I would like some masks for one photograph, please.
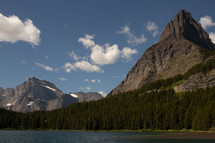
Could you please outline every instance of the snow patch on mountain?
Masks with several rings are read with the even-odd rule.
[[[31,101],[26,105],[30,106],[34,104],[34,103],[35,102]]]
[[[9,103],[5,105],[8,106],[8,107],[13,105],[10,103]]]
[[[40,86],[42,86],[53,91],[55,91],[57,90],[48,86],[40,84],[42,85]]]
[[[70,94],[72,97],[77,98],[79,97],[75,94]]]

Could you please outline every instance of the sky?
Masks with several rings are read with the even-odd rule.
[[[142,55],[146,49],[159,41],[160,35],[168,22],[170,22],[181,9],[185,9],[190,12],[195,20],[201,23],[215,44],[215,1],[211,0],[182,0],[178,1],[168,0],[81,0],[38,0],[34,1],[26,0],[1,0],[0,5],[0,87],[7,88],[14,88],[31,77],[35,77],[52,82],[61,90],[66,93],[82,91],[87,92],[100,92],[105,96],[123,80],[129,71],[135,64]]]

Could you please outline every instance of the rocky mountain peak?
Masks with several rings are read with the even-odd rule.
[[[30,77],[32,78],[28,78],[28,80],[37,81],[41,80],[35,77]]]
[[[38,84],[40,81],[41,80],[35,77],[31,77],[33,78],[28,78],[28,80],[26,82],[29,84]]]
[[[206,32],[202,27],[200,23],[199,25],[192,17],[190,13],[185,10],[181,10],[181,11],[177,13],[173,20],[168,23],[165,28],[161,35],[159,42],[153,45],[146,50],[141,57],[133,67],[128,73],[126,77],[116,88],[111,91],[110,95],[114,95],[120,93],[140,88],[146,84],[160,79],[164,79],[172,77],[178,74],[183,74],[189,70],[189,69],[197,64],[202,62],[206,57],[209,52],[215,49],[215,45],[211,41],[211,40]]]
[[[177,41],[185,39],[190,41],[196,44],[209,50],[213,50],[215,49],[215,45],[212,43],[210,38],[206,31],[202,28],[201,24],[198,24],[193,18],[190,13],[185,10],[182,10],[178,12],[178,13],[174,18],[174,20],[170,21],[166,26],[164,30],[161,35],[160,40],[161,41],[169,40],[173,40]]]
[[[32,78],[28,78],[28,80],[23,83],[19,85],[14,89],[12,88],[8,88],[4,90],[1,86],[0,89],[0,108],[3,108],[15,111],[22,112],[29,112],[39,110],[52,110],[61,108],[77,102],[84,102],[88,101],[101,99],[102,97],[103,96],[98,93],[94,92],[86,93],[82,92],[71,94],[65,94],[52,83],[48,81],[39,79],[35,77],[30,77]]]

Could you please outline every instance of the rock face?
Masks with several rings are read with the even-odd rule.
[[[126,77],[116,88],[111,91],[110,95],[112,95],[140,88],[142,86],[147,83],[160,79],[165,79],[174,76],[178,74],[182,74],[189,70],[193,66],[203,61],[206,55],[206,53],[211,51],[215,49],[215,45],[211,41],[208,35],[202,27],[202,26],[195,21],[192,17],[190,13],[185,11],[186,10],[182,10],[175,16],[174,20],[168,23],[161,35],[159,42],[146,50],[142,56],[134,66],[128,73]]]
[[[200,88],[212,87],[215,86],[215,70],[214,70],[210,71],[210,72],[206,74],[202,73],[198,73],[189,77],[190,78],[184,81],[180,84],[174,87],[175,92],[181,92],[194,91]]]
[[[26,112],[40,110],[51,110],[61,108],[73,103],[77,102],[79,101],[75,98],[69,95],[65,94],[60,90],[53,84],[49,82],[44,80],[40,80],[34,77],[33,78],[29,78],[27,81],[22,84],[17,86],[15,89],[9,88],[5,90],[2,88],[0,88],[0,107],[20,112]]]
[[[44,111],[57,109],[68,106],[71,104],[78,102],[82,102],[96,100],[103,98],[104,97],[100,94],[96,92],[91,92],[87,93],[81,92],[75,93],[65,94],[60,90],[52,83],[47,81],[38,79],[34,77],[33,78],[29,78],[27,81],[22,84],[18,85],[15,89],[11,88],[7,88],[6,90],[0,87],[0,108],[4,108],[10,110],[21,112],[28,112],[40,110],[46,110]]]
[[[70,95],[72,95],[77,98],[78,98],[79,102],[85,102],[98,100],[103,98],[104,97],[100,94],[96,92],[87,92],[89,93],[82,92],[79,92],[75,93],[70,93]]]
[[[201,25],[196,22],[192,17],[190,13],[185,10],[181,10],[175,17],[174,20],[167,24],[164,30],[161,35],[160,40],[160,41],[169,40],[174,40],[179,41],[185,39],[194,43],[209,50],[214,50],[214,45],[211,41],[207,32],[203,29]]]

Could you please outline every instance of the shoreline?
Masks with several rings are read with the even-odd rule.
[[[1,130],[10,130],[25,131],[78,131],[82,132],[80,131],[93,132],[162,132],[160,133],[165,132],[169,133],[173,132],[177,132],[192,133],[214,133],[215,135],[215,131],[211,131],[209,130],[205,131],[199,130],[191,130],[193,129],[185,130],[186,129],[178,130],[172,130],[174,129],[166,130],[158,130],[154,129],[156,130],[148,129],[132,130],[125,130],[127,129],[123,130],[72,130],[56,129],[38,129],[40,128],[36,129],[23,129],[7,128],[2,128],[4,129],[0,129]]]

